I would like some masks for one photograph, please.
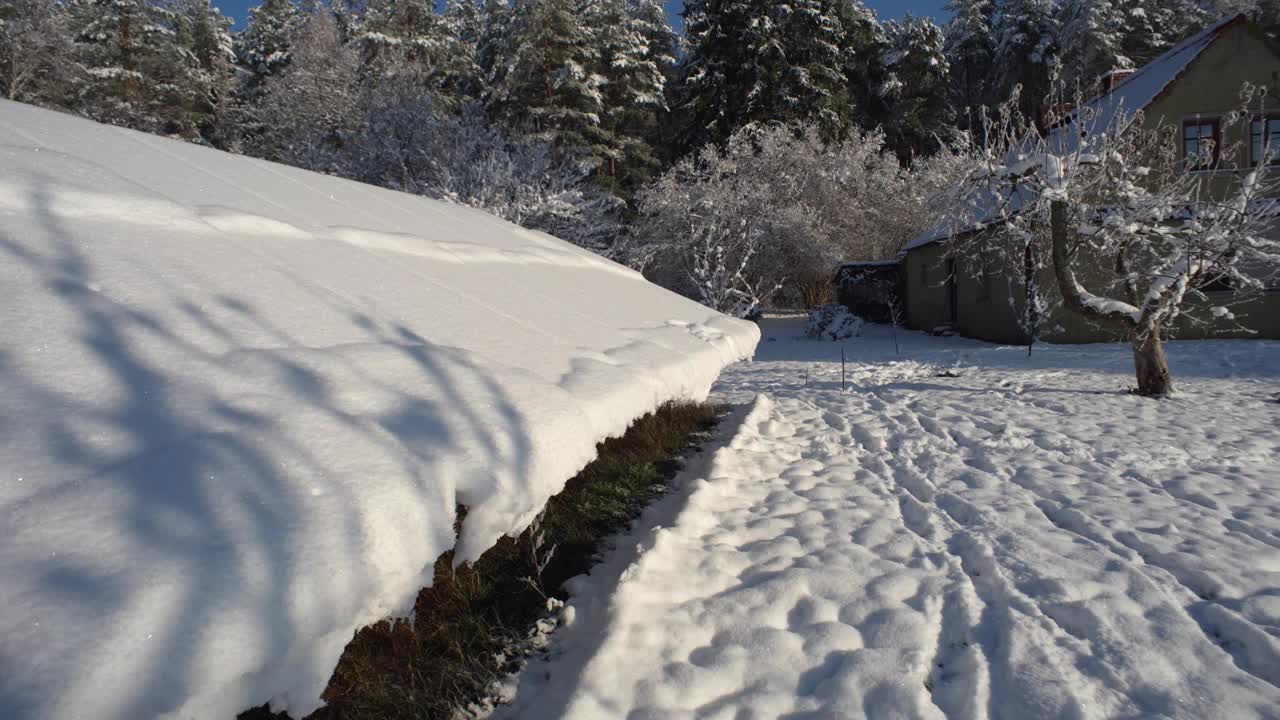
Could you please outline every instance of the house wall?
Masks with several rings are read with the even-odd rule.
[[[942,262],[944,255],[944,243],[935,243],[910,252],[903,260],[903,281],[906,297],[906,323],[908,327],[928,332],[947,324],[946,291],[942,284],[945,278]]]
[[[1206,293],[1207,299],[1188,299],[1183,308],[1187,314],[1176,323],[1172,336],[1179,339],[1226,338],[1280,340],[1280,290],[1271,290],[1260,296],[1256,296],[1237,305],[1230,305],[1233,295],[1229,292],[1216,292]],[[1236,321],[1216,321],[1207,326],[1193,322],[1191,318],[1202,320],[1210,317],[1209,307],[1229,305],[1228,310],[1235,316]]]
[[[1022,297],[1021,270],[990,265],[989,281],[985,282],[980,268],[956,261],[956,298],[958,310],[955,325],[950,322],[945,243],[936,243],[908,253],[903,262],[907,302],[907,326],[927,332],[947,326],[963,335],[995,342],[1015,344],[1026,343],[1026,336],[1019,321],[1023,306]]]
[[[1001,267],[998,262],[989,259],[970,262],[956,261],[958,306],[957,329],[961,335],[1007,344],[1025,344],[1028,336],[1020,322],[1024,309],[1025,286],[1022,280],[1023,274],[1021,267]],[[979,266],[980,262],[988,262],[986,269]]]
[[[1219,118],[1222,122],[1222,146],[1240,145],[1235,154],[1223,157],[1222,169],[1207,174],[1212,194],[1220,198],[1237,187],[1243,174],[1250,166],[1247,128],[1241,123],[1227,123],[1225,116],[1241,107],[1241,89],[1246,82],[1266,89],[1265,106],[1256,98],[1249,109],[1269,113],[1280,113],[1280,58],[1259,29],[1251,23],[1238,23],[1224,29],[1217,40],[1202,51],[1198,57],[1168,89],[1145,109],[1145,127],[1152,128],[1170,124],[1180,129],[1183,121],[1200,118]]]
[[[1026,344],[1027,336],[1020,323],[1025,307],[1021,267],[994,267],[989,293],[985,293],[976,267],[958,264],[957,271],[958,320],[953,329],[967,337],[1008,344]],[[1280,340],[1280,289],[1273,289],[1233,306],[1234,296],[1229,292],[1209,292],[1206,298],[1189,298],[1183,305],[1184,315],[1173,326],[1171,336],[1178,339],[1245,338]],[[936,243],[910,252],[903,260],[906,290],[907,326],[928,332],[951,324],[948,317],[946,278],[946,243]],[[1041,321],[1039,339],[1066,344],[1119,341],[1126,338],[1123,331],[1100,325],[1059,306]],[[1039,277],[1040,286],[1052,294],[1056,279],[1047,267]],[[1214,319],[1209,311],[1214,306],[1227,306],[1236,320]]]
[[[1199,117],[1224,117],[1241,106],[1240,89],[1245,82],[1267,88],[1267,107],[1262,111],[1280,113],[1280,58],[1256,26],[1240,22],[1225,29],[1218,40],[1205,49],[1169,89],[1146,108],[1146,126],[1155,127],[1169,122],[1181,129],[1182,121]],[[1022,343],[1027,341],[1018,319],[1023,313],[1021,267],[997,268],[989,299],[983,296],[976,267],[958,267],[958,321],[955,329],[963,335],[997,342]],[[909,325],[925,331],[948,324],[945,260],[946,242],[939,242],[911,251],[904,259]],[[1240,323],[1223,320],[1203,324],[1181,318],[1172,330],[1175,337],[1187,339],[1222,337],[1280,339],[1280,288],[1275,289],[1231,309]],[[1124,334],[1096,324],[1064,309],[1059,309],[1041,323],[1040,337],[1053,342],[1077,343],[1119,340]],[[1223,123],[1223,147],[1239,144],[1236,154],[1223,163],[1224,169],[1207,174],[1211,195],[1222,198],[1235,189],[1249,166],[1249,147],[1243,126]],[[1208,300],[1190,298],[1184,307],[1188,316],[1203,320],[1211,317],[1208,308],[1231,301],[1231,293],[1209,293]],[[1082,268],[1079,273],[1086,287],[1102,287],[1110,280],[1110,270],[1100,264],[1095,268]],[[1057,281],[1047,269],[1040,279],[1041,286],[1051,290]],[[994,233],[991,242],[1002,242],[999,233]],[[1280,240],[1280,226],[1270,235]],[[1238,329],[1241,323],[1254,332]],[[1010,305],[1011,285],[1016,285]]]

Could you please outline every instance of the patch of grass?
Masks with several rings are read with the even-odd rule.
[[[636,421],[623,436],[599,444],[598,458],[567,483],[565,489],[548,503],[536,532],[542,533],[542,546],[537,552],[531,531],[516,539],[504,538],[474,565],[453,569],[451,552],[436,562],[434,584],[418,594],[414,624],[389,619],[360,630],[346,649],[323,696],[328,704],[310,717],[316,720],[370,718],[382,720],[452,718],[457,710],[485,697],[490,684],[515,668],[496,659],[524,638],[546,609],[544,594],[562,599],[561,583],[590,569],[603,541],[635,518],[647,504],[663,494],[680,465],[679,457],[707,435],[724,410],[710,404],[670,403]],[[241,720],[284,718],[261,707],[242,713]],[[537,566],[555,546],[539,577]],[[459,523],[465,522],[465,509],[460,508]]]

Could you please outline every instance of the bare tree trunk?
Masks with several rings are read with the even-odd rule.
[[[1024,261],[1023,265],[1025,292],[1024,300],[1025,304],[1025,321],[1028,340],[1028,356],[1031,356],[1039,331],[1039,296],[1037,270],[1032,242],[1028,240],[1024,248]]]
[[[1086,292],[1077,281],[1067,246],[1067,239],[1070,232],[1067,200],[1054,200],[1051,205],[1051,228],[1054,272],[1066,307],[1079,314],[1096,320],[1114,328],[1128,328],[1133,349],[1138,386],[1137,394],[1146,397],[1163,398],[1172,392],[1172,382],[1160,333],[1159,322],[1151,320],[1146,311],[1136,321],[1131,314],[1114,308],[1103,308],[1086,300]]]
[[[1131,342],[1133,349],[1138,387],[1136,393],[1142,396],[1158,398],[1168,396],[1173,389],[1165,352],[1159,329],[1155,327],[1134,329],[1131,334]]]

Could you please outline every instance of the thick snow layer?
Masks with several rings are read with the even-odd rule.
[[[1129,395],[1133,359],[1126,345],[1019,348],[903,333],[900,358],[885,327],[868,327],[862,338],[848,342],[850,390],[841,392],[839,344],[796,340],[804,325],[795,320],[766,326],[756,362],[727,371],[712,396],[743,404],[732,433],[677,480],[681,490],[619,545],[598,571],[571,583],[574,624],[558,632],[550,656],[522,674],[514,702],[501,717],[680,718],[1278,718],[1280,709],[1280,343],[1237,341],[1170,343],[1171,364],[1181,391],[1172,401],[1154,401]]]
[[[300,714],[313,709],[341,651],[357,627],[409,609],[437,557],[454,546],[455,507],[471,509],[456,544],[460,559],[473,560],[503,534],[521,530],[562,483],[593,457],[595,444],[669,398],[703,398],[722,367],[751,355],[759,330],[655,287],[619,265],[482,213],[0,101],[0,625],[0,717],[23,718],[226,717],[266,701]]]

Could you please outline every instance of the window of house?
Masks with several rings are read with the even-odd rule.
[[[1267,155],[1267,162],[1274,164],[1280,164],[1280,116],[1258,117],[1252,121],[1250,127],[1250,165],[1256,165],[1263,161],[1263,155]]]
[[[1208,169],[1216,166],[1219,158],[1220,136],[1220,127],[1219,120],[1215,118],[1207,119],[1197,119],[1185,121],[1183,127],[1184,156],[1190,169]]]

